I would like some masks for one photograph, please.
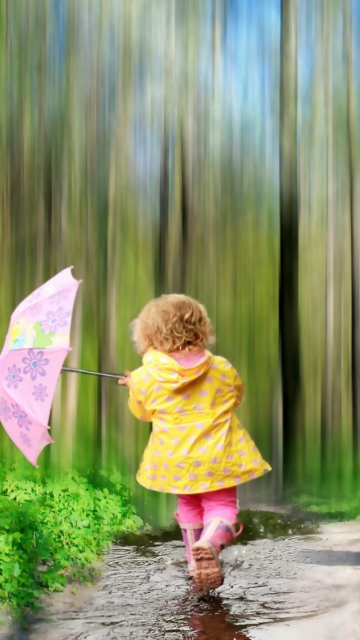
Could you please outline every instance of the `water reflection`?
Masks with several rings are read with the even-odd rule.
[[[241,621],[234,622],[234,617],[231,613],[230,609],[226,606],[221,597],[215,595],[210,597],[194,606],[187,621],[190,628],[191,632],[183,631],[182,640],[188,640],[192,638],[199,640],[251,640],[240,627]],[[192,631],[196,634],[194,636]]]

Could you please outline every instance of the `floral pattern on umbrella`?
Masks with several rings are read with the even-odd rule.
[[[22,362],[26,365],[23,370],[24,377],[30,373],[31,380],[36,380],[38,375],[41,376],[46,376],[46,371],[45,367],[49,364],[49,358],[44,357],[44,351],[38,351],[37,353],[32,349],[30,349],[27,354],[27,357],[22,358]]]
[[[69,323],[68,319],[71,314],[64,311],[63,307],[59,307],[54,313],[51,309],[46,315],[46,319],[41,322],[41,327],[44,334],[51,333],[56,333],[60,327],[61,328],[66,327]]]
[[[5,379],[7,382],[7,386],[8,388],[12,386],[16,389],[18,385],[23,379],[20,374],[21,374],[21,369],[16,366],[17,365],[12,365],[12,367],[8,367],[7,372],[8,370],[8,375],[6,375]]]
[[[73,306],[80,281],[73,278],[70,267],[59,273],[27,297],[13,312],[8,332],[0,358],[0,420],[11,439],[33,465],[37,466],[37,458],[43,448],[53,441],[49,434],[48,421],[53,397],[63,363],[70,349],[70,329]]]

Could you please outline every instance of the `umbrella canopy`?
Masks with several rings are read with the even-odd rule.
[[[12,314],[8,332],[0,358],[0,420],[11,439],[33,465],[37,467],[37,458],[44,447],[48,444],[54,442],[49,433],[48,421],[55,389],[62,365],[70,349],[69,343],[72,311],[78,287],[81,282],[73,278],[69,266],[37,289],[21,302]]]

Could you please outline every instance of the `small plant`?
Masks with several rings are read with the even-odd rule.
[[[136,532],[143,524],[131,504],[128,490],[122,483],[119,475],[102,472],[95,478],[89,479],[74,471],[63,474],[43,476],[36,470],[27,475],[12,467],[7,473],[2,472],[0,479],[0,603],[7,604],[14,614],[28,608],[36,608],[38,599],[44,590],[49,591],[62,590],[70,579],[92,579],[94,574],[89,568],[114,539],[123,532]]]

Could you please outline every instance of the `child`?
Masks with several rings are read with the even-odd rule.
[[[180,526],[186,548],[189,572],[200,589],[206,590],[221,586],[223,577],[219,556],[220,551],[230,544],[241,531],[236,531],[236,518],[238,511],[236,486],[266,473],[272,469],[262,458],[257,448],[233,412],[242,400],[244,388],[239,376],[227,360],[205,349],[207,345],[214,342],[214,332],[204,306],[186,295],[170,294],[150,301],[131,325],[133,341],[138,352],[143,355],[143,365],[118,382],[129,386],[129,408],[138,419],[152,422],[152,432],[137,474],[137,481],[147,489],[176,494],[178,499],[178,510],[175,516]]]

